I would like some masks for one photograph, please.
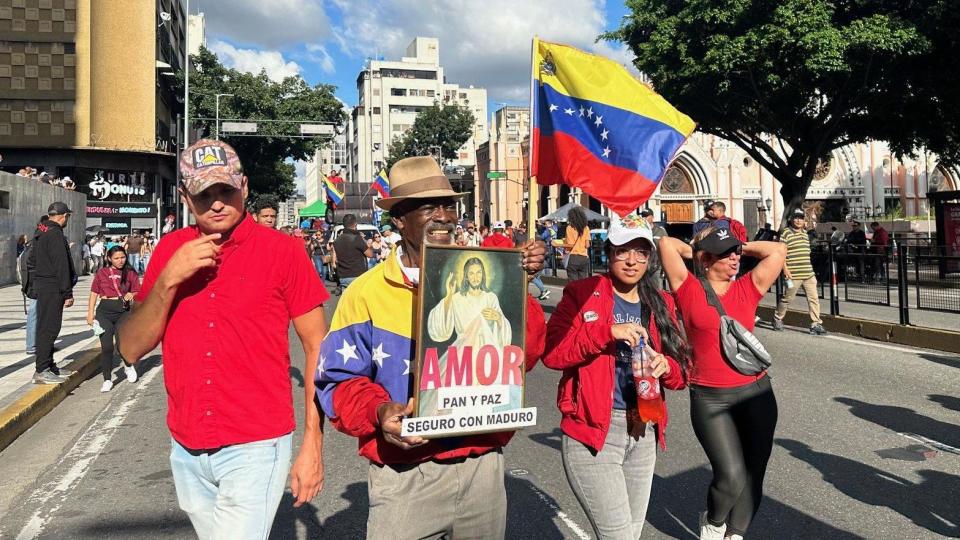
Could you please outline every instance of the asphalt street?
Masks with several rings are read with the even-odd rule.
[[[960,358],[941,353],[891,346],[845,337],[813,337],[794,329],[779,334],[762,328],[757,333],[776,358],[772,374],[779,404],[779,425],[767,479],[765,499],[749,535],[755,538],[960,538]],[[85,383],[51,413],[0,454],[0,538],[141,538],[193,538],[190,522],[178,508],[168,461],[170,439],[165,424],[166,405],[160,357],[156,354],[141,364],[142,379],[134,386],[121,381],[110,394],[99,393],[99,376]],[[590,538],[590,526],[567,484],[561,467],[559,417],[554,402],[559,374],[540,366],[529,374],[527,397],[539,410],[539,425],[519,432],[505,450],[509,512],[507,534],[509,538]],[[695,538],[697,515],[704,507],[710,467],[691,430],[686,392],[668,393],[671,421],[667,433],[668,450],[660,454],[643,538]],[[271,538],[363,538],[366,518],[366,462],[357,456],[355,441],[328,427],[325,438],[326,481],[323,491],[310,505],[294,510],[289,493],[284,495]],[[303,351],[291,331],[294,388],[298,417],[302,420]],[[547,311],[561,293],[555,290]]]

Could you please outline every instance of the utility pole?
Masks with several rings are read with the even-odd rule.
[[[190,63],[189,30],[190,0],[184,0],[185,6],[185,20],[183,21],[185,30],[184,35],[184,40],[185,44],[184,55],[185,60],[184,65],[184,128],[183,147],[180,151],[185,151],[190,144],[189,129],[190,124],[189,115],[189,79]],[[187,227],[189,220],[189,211],[185,202],[183,202],[181,212],[181,227]],[[177,166],[179,171],[179,155],[177,155]]]

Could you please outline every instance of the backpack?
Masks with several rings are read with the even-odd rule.
[[[36,257],[34,247],[36,240],[36,236],[33,241],[28,243],[24,250],[18,258],[17,267],[18,280],[21,285],[21,291],[24,296],[31,299],[36,299],[37,295],[34,289],[34,281],[33,276],[36,265]]]

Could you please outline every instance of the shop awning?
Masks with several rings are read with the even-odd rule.
[[[300,210],[299,214],[301,218],[308,217],[308,218],[317,217],[323,217],[326,215],[327,205],[325,200],[318,200],[310,205]]]

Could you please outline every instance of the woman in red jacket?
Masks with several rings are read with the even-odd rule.
[[[571,488],[584,508],[598,539],[639,539],[646,514],[656,457],[657,439],[665,449],[664,432],[667,421],[667,410],[661,394],[659,404],[661,420],[655,424],[640,421],[637,412],[637,400],[630,355],[642,336],[656,352],[652,360],[653,373],[667,389],[682,389],[685,385],[683,370],[687,350],[684,338],[673,316],[674,308],[671,297],[657,289],[658,273],[652,270],[658,262],[651,232],[641,221],[628,218],[622,223],[615,221],[612,225],[605,246],[610,272],[568,284],[561,300],[547,327],[545,366],[563,371],[558,390],[558,406],[563,416],[561,423],[563,464]]]
[[[726,313],[752,332],[758,303],[780,274],[786,255],[785,243],[760,241],[743,244],[725,229],[709,227],[696,235],[693,247],[677,239],[665,237],[660,240],[660,253],[665,272],[675,296],[691,346],[692,354],[689,371],[691,420],[695,433],[711,464],[713,475],[707,498],[707,510],[700,517],[700,539],[705,540],[741,540],[761,502],[763,479],[772,447],[777,418],[777,405],[768,374],[745,375],[734,369],[722,356],[720,338],[720,319],[717,310],[708,304],[703,282],[710,285]],[[741,254],[760,259],[756,267],[738,278]],[[684,259],[692,259],[697,275],[688,272]]]

